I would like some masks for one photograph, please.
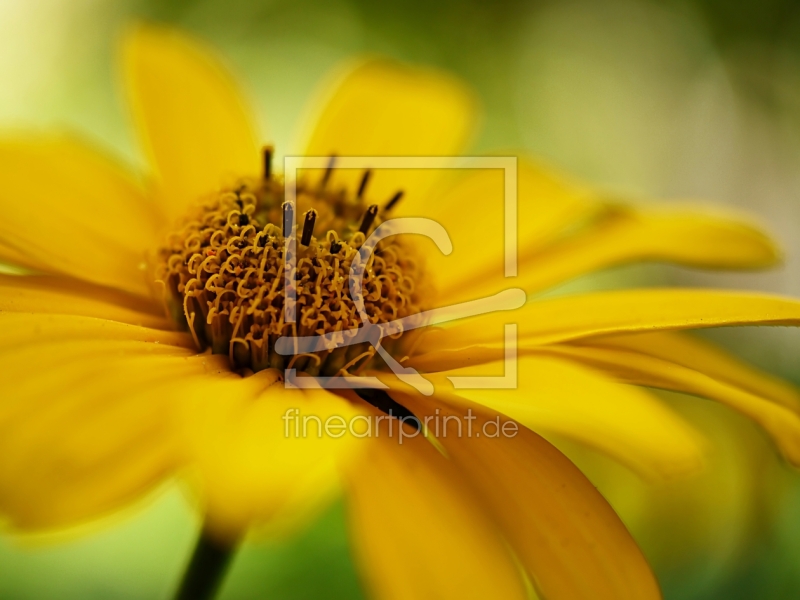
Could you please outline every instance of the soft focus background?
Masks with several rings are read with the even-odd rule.
[[[800,3],[794,0],[603,0],[546,1],[408,0],[385,5],[373,0],[0,0],[0,129],[70,127],[111,146],[132,163],[138,162],[119,92],[115,61],[117,33],[131,20],[144,19],[178,25],[214,44],[237,74],[259,110],[263,136],[285,153],[306,102],[329,70],[355,53],[375,53],[450,70],[471,84],[483,100],[486,120],[475,151],[517,149],[538,155],[580,177],[633,197],[700,199],[751,212],[774,232],[786,252],[786,267],[764,274],[712,274],[655,266],[623,268],[572,284],[567,288],[673,284],[759,289],[800,296],[800,39]],[[655,566],[667,598],[779,599],[800,597],[800,473],[792,473],[775,458],[762,436],[740,417],[713,404],[667,395],[712,440],[710,467],[691,481],[651,487],[601,458],[563,446],[617,508]],[[22,599],[167,598],[190,550],[198,525],[177,491],[170,490],[116,526],[80,540],[44,547],[0,538],[0,598]],[[293,539],[247,546],[237,559],[221,598],[360,598],[359,582],[348,552],[343,507],[336,504],[315,526]],[[774,328],[715,332],[709,336],[762,367],[799,382],[800,332]]]

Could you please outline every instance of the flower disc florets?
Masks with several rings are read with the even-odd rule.
[[[285,356],[275,353],[275,341],[282,336],[309,336],[342,332],[342,336],[354,335],[363,322],[350,293],[350,268],[367,236],[384,218],[376,204],[367,207],[362,197],[370,174],[366,172],[357,193],[329,189],[330,169],[319,183],[297,182],[296,204],[285,204],[283,182],[268,173],[264,179],[246,179],[197,203],[159,250],[157,279],[165,284],[167,307],[175,320],[191,332],[200,350],[210,347],[213,353],[229,355],[232,369],[257,371],[267,368],[288,368],[328,376],[357,372],[371,362],[376,350],[366,342],[313,353]],[[398,236],[380,242],[367,262],[362,281],[364,309],[371,324],[382,324],[419,313],[426,308],[422,265],[412,246]],[[296,323],[285,322],[286,289],[285,256],[288,247],[284,221],[293,211],[296,215],[295,273],[296,305]],[[400,360],[403,353],[403,331],[383,339],[382,346]],[[314,231],[326,232],[317,239]]]

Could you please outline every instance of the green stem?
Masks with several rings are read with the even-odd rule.
[[[211,539],[205,532],[201,532],[190,561],[184,573],[180,587],[174,596],[174,600],[213,600],[221,585],[233,555],[233,549]]]

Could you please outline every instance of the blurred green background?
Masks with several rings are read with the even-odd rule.
[[[536,154],[584,179],[635,197],[701,199],[752,213],[774,232],[787,254],[784,268],[761,274],[713,274],[656,266],[622,268],[573,284],[569,287],[674,284],[760,289],[800,296],[800,41],[800,4],[795,0],[610,0],[540,1],[414,0],[402,2],[285,0],[0,0],[0,129],[71,127],[112,147],[133,164],[139,163],[119,89],[115,60],[117,35],[130,20],[145,19],[180,26],[218,47],[259,109],[263,139],[275,142],[280,154],[290,148],[305,104],[327,73],[348,57],[365,52],[441,67],[465,79],[481,96],[486,117],[475,151],[518,150]],[[709,403],[668,395],[667,400],[707,433],[713,445],[709,469],[692,480],[653,488],[601,458],[561,444],[617,508],[655,566],[667,598],[780,599],[800,597],[800,476],[784,467],[758,432],[740,417]],[[177,490],[168,490],[124,522],[80,540],[42,547],[0,537],[0,598],[22,599],[167,598],[192,546],[198,525]],[[236,560],[222,596],[226,600],[253,598],[358,598],[362,596],[347,545],[344,506],[336,504],[311,528],[294,539],[248,545]],[[773,328],[717,332],[710,336],[762,367],[798,382],[799,332]]]

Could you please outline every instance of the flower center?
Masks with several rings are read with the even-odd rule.
[[[342,340],[354,335],[364,322],[350,291],[350,269],[366,239],[403,195],[399,191],[383,208],[364,202],[370,171],[365,172],[355,193],[331,184],[334,158],[319,182],[297,181],[296,204],[284,202],[284,182],[271,173],[271,149],[265,149],[265,171],[263,179],[242,179],[234,185],[196,203],[158,251],[157,279],[164,283],[167,309],[178,324],[191,332],[200,351],[210,347],[214,354],[228,354],[232,369],[257,371],[269,368],[292,368],[314,375],[356,374],[368,365],[375,366],[375,348],[367,343],[335,346],[320,352],[283,356],[275,351],[275,341],[282,336],[313,336],[342,332]],[[367,259],[362,280],[363,310],[371,323],[378,325],[420,313],[427,308],[423,265],[413,246],[397,235],[381,241]],[[380,344],[397,359],[401,359],[408,346],[408,335],[401,331],[384,338]],[[296,298],[294,322],[286,322],[286,265]],[[293,220],[295,229],[294,256],[286,259]]]

